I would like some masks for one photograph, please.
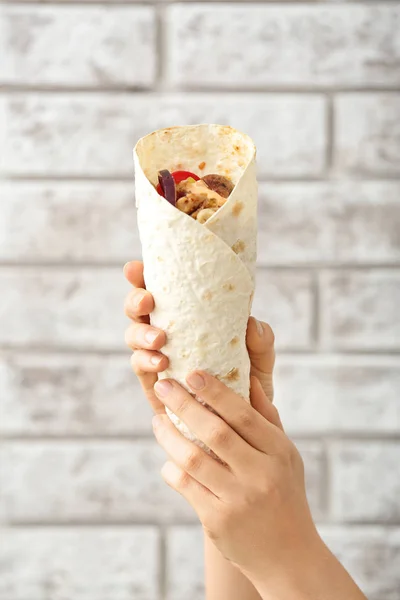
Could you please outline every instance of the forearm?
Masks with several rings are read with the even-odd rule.
[[[206,600],[261,600],[261,597],[254,587],[244,575],[233,565],[225,559],[209,538],[205,534],[204,539],[205,561],[205,576]]]
[[[320,538],[315,546],[292,560],[289,567],[283,570],[277,569],[268,576],[264,575],[251,578],[258,590],[263,600],[344,600],[367,600],[346,570],[326,546]]]

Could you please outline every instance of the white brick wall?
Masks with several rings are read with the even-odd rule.
[[[303,5],[296,6],[282,5],[245,5],[233,6],[213,4],[175,5],[168,10],[170,48],[168,69],[172,82],[187,87],[202,87],[207,85],[217,88],[228,86],[236,88],[240,81],[244,87],[285,85],[316,87],[320,85],[351,87],[362,87],[376,84],[397,87],[400,83],[400,76],[397,61],[400,56],[400,47],[393,42],[400,23],[399,6],[347,6],[339,4],[335,6]]]
[[[399,405],[400,387],[400,357],[353,355],[354,356],[326,355],[321,354],[304,356],[287,355],[279,358],[276,369],[275,396],[286,430],[295,435],[361,435],[395,435],[400,433],[400,409]]]
[[[400,557],[400,527],[392,527],[366,526],[362,527],[324,526],[320,528],[320,533],[325,541],[347,568],[365,592],[369,600],[397,600],[400,583],[400,572],[398,568]],[[169,552],[167,596],[168,600],[186,600],[191,592],[193,600],[203,600],[203,563],[201,555],[197,555],[194,561],[188,560],[188,556],[197,551],[202,539],[202,532],[199,527],[185,526],[179,526],[169,529],[167,536],[167,547]]]
[[[71,95],[44,93],[8,94],[1,99],[0,110],[4,116],[2,165],[4,173],[10,176],[34,176],[117,177],[132,178],[132,142],[151,130],[174,122],[195,123],[206,121],[234,124],[254,137],[258,145],[259,167],[262,174],[270,177],[299,176],[319,176],[325,166],[325,136],[326,104],[320,95],[302,95],[297,97],[289,95],[209,94],[184,94],[178,93],[156,95],[99,93],[98,95],[78,93]],[[114,139],[112,153],[106,140]]]
[[[20,599],[75,598],[82,600],[97,600],[101,598],[115,598],[115,600],[154,600],[158,594],[158,576],[159,570],[158,551],[159,535],[155,527],[128,527],[123,530],[119,528],[70,528],[66,529],[48,528],[40,528],[16,531],[9,529],[2,532],[2,543],[0,547],[0,600]]]
[[[202,548],[203,531],[200,527],[179,526],[169,529],[167,533],[167,554],[168,558],[167,565],[167,600],[187,600],[189,597],[194,600],[204,600],[204,568]]]
[[[381,263],[396,264],[400,258],[399,224],[400,220],[400,181],[343,181],[280,183],[276,184],[266,183],[260,185],[258,257],[260,263],[269,265],[336,264],[377,264]]]
[[[332,443],[330,449],[330,460],[332,476],[332,508],[334,516],[339,520],[353,522],[372,521],[383,522],[398,521],[400,514],[399,500],[400,496],[400,480],[399,475],[400,453],[400,443],[392,441],[382,442],[372,441],[352,442],[339,441]]]
[[[0,82],[12,85],[35,85],[67,87],[93,87],[126,85],[132,87],[148,87],[155,83],[156,66],[155,37],[155,10],[149,7],[115,7],[111,10],[104,6],[84,8],[76,6],[64,7],[56,11],[51,7],[4,6],[0,16],[0,30],[3,34],[0,39]],[[131,60],[140,56],[141,60]]]
[[[116,183],[66,182],[55,183],[17,182],[0,184],[0,194],[2,205],[2,226],[0,230],[0,254],[6,261],[27,263],[68,261],[75,262],[126,262],[132,255],[140,257],[140,243],[136,225],[136,215],[132,208],[133,196],[131,183]],[[121,214],[127,215],[124,219],[119,218]]]
[[[392,93],[381,94],[351,94],[344,96],[338,96],[335,101],[335,109],[336,121],[335,126],[336,144],[334,157],[336,167],[354,175],[374,175],[383,176],[398,175],[400,167],[399,137],[400,131],[400,95]]]
[[[398,317],[398,309],[400,302],[400,272],[393,270],[358,271],[354,270],[325,272],[321,274],[320,282],[321,294],[321,332],[322,340],[325,345],[333,348],[346,349],[386,350],[399,349],[400,341],[400,321]]]
[[[152,412],[141,393],[141,388],[136,378],[132,378],[131,368],[125,356],[108,356],[19,353],[4,353],[0,358],[0,388],[2,392],[0,431],[4,436],[28,437],[53,436],[119,436],[135,434],[141,435],[150,433]]]
[[[166,457],[154,440],[137,441],[83,442],[66,441],[8,442],[0,448],[2,501],[6,519],[13,523],[60,523],[74,522],[85,523],[133,521],[163,521],[185,516],[193,518],[192,511],[179,495],[175,494],[162,482],[159,472]]]
[[[305,458],[308,497],[323,536],[372,600],[400,600],[400,334],[398,312],[400,293],[400,9],[397,1],[244,2],[174,2],[170,0],[4,1],[0,1],[0,350],[0,600],[200,600],[203,596],[201,531],[190,508],[162,483],[159,472],[164,456],[152,438],[149,409],[130,370],[129,355],[124,346],[123,298],[128,288],[120,274],[123,263],[141,254],[134,209],[132,147],[138,137],[153,129],[176,123],[219,122],[232,124],[253,136],[257,144],[260,185],[258,288],[254,305],[255,314],[273,324],[277,337],[276,398],[285,426]]]

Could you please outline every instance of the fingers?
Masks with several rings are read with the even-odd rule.
[[[165,333],[149,325],[149,314],[154,310],[154,301],[152,296],[145,288],[143,272],[143,263],[139,261],[127,262],[123,269],[125,277],[135,288],[127,295],[124,308],[126,315],[135,322],[126,329],[125,339],[128,346],[136,351],[131,359],[132,368],[137,375],[142,388],[152,408],[156,414],[165,413],[164,405],[159,400],[154,391],[154,385],[157,380],[157,373],[165,370],[168,366],[168,358],[158,352],[166,342]]]
[[[234,469],[243,468],[250,459],[251,448],[218,416],[211,412],[174,380],[164,379],[157,382],[154,389],[159,399],[178,417],[183,421],[192,432],[224,462]]]
[[[152,295],[146,291],[143,273],[143,263],[139,261],[133,261],[125,264],[123,271],[126,278],[135,288],[127,295],[124,307],[125,313],[129,318],[140,321],[148,321],[148,315],[154,310],[154,301]]]
[[[160,353],[147,350],[136,350],[131,359],[131,365],[150,404],[153,411],[157,414],[165,414],[165,407],[163,403],[161,403],[154,391],[154,386],[158,378],[157,373],[165,370],[168,366],[168,358]]]
[[[268,454],[274,454],[277,449],[277,440],[274,434],[275,429],[272,424],[264,418],[249,404],[240,396],[234,392],[215,377],[203,371],[197,371],[190,374],[186,380],[190,388],[195,392],[197,397],[203,401],[217,412],[228,425],[244,440],[254,448]]]
[[[166,344],[166,333],[147,324],[133,323],[127,328],[125,335],[125,343],[132,349],[138,349],[159,350]]]
[[[139,261],[130,261],[125,264],[123,268],[123,272],[125,277],[128,281],[130,283],[135,287],[140,288],[145,288],[145,285],[143,273],[143,262]]]
[[[273,332],[269,325],[256,320],[254,317],[249,317],[246,340],[248,350],[251,363],[251,374],[258,378],[265,393],[272,402],[273,399],[273,372],[275,360],[274,341],[275,340]]]
[[[182,495],[193,507],[201,520],[203,520],[206,512],[217,510],[218,506],[218,499],[207,489],[193,478],[180,467],[171,461],[167,461],[161,470],[161,474],[166,483],[172,488]]]
[[[125,314],[130,318],[136,320],[141,320],[140,317],[146,316],[150,314],[154,309],[154,301],[153,297],[149,292],[144,289],[140,288],[136,288],[131,291],[126,297],[124,307]]]
[[[265,394],[260,382],[255,376],[251,376],[250,397],[250,402],[254,409],[266,419],[277,427],[279,427],[283,432],[283,427],[278,410],[272,403]]]
[[[146,368],[142,368],[142,363],[146,364],[148,359],[141,355],[146,354],[152,355],[152,353],[145,351],[136,351],[131,358],[131,365],[137,376],[144,393],[149,401],[151,407],[156,414],[165,413],[165,408],[163,403],[161,403],[154,391],[154,386],[158,377],[156,372],[159,368],[154,366],[151,371]]]
[[[159,352],[144,350],[136,350],[132,356],[131,361],[132,367],[137,376],[142,376],[148,373],[156,373],[164,371],[168,366],[168,358]]]
[[[222,465],[210,456],[201,448],[185,438],[175,427],[166,414],[165,416],[156,415],[153,419],[153,429],[158,442],[175,463],[198,482],[207,488],[215,495],[219,497],[223,496],[224,491],[229,487],[229,483],[232,475],[227,468]]]

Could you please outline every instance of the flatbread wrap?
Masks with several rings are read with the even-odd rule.
[[[214,125],[194,125],[158,130],[140,139],[134,150],[137,217],[142,249],[146,287],[154,296],[155,308],[151,315],[151,324],[166,331],[167,342],[162,352],[169,358],[169,367],[159,378],[173,378],[188,389],[185,380],[187,374],[196,369],[207,370],[248,401],[250,365],[246,344],[246,329],[254,292],[257,218],[257,188],[254,144],[248,136],[228,126]],[[204,447],[178,418],[167,410],[172,421],[186,437]]]

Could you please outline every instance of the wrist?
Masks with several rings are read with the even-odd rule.
[[[247,575],[261,596],[263,600],[319,600],[323,598],[327,600],[366,600],[366,598],[340,563],[325,544],[316,530],[300,548],[288,548],[285,552],[281,552],[280,559],[276,563],[276,567],[270,569],[256,575]]]
[[[307,536],[303,536],[299,544],[294,540],[287,548],[283,548],[276,556],[274,564],[260,572],[247,575],[264,600],[314,600],[315,596],[310,593],[310,588],[316,588],[316,575],[321,563],[325,563],[327,550],[314,525],[310,529]],[[315,598],[320,598],[319,593]]]
[[[259,575],[253,578],[249,577],[261,596],[263,600],[318,600],[322,599],[327,600],[367,600],[345,569],[327,547],[315,529],[315,534],[307,541],[302,550],[293,553],[289,550],[286,554],[287,560],[282,560],[280,565],[272,572]]]

